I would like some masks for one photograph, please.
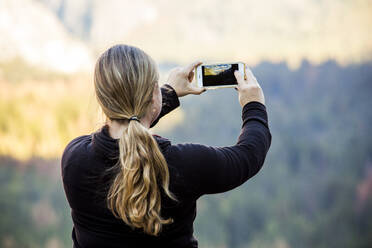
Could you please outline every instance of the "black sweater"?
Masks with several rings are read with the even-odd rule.
[[[170,175],[170,191],[174,193],[178,199],[178,203],[173,202],[162,193],[162,209],[161,213],[164,218],[171,217],[175,220],[173,224],[163,226],[163,230],[159,237],[148,236],[138,229],[133,230],[121,220],[114,217],[106,207],[105,197],[113,175],[104,172],[116,163],[118,152],[118,140],[110,138],[107,125],[102,126],[99,130],[90,134],[77,137],[68,143],[62,155],[61,166],[64,190],[71,209],[71,214],[73,222],[72,236],[74,247],[105,247],[110,248],[137,247],[198,247],[198,243],[193,234],[193,223],[196,216],[196,200],[204,194],[211,194],[225,192],[235,188],[242,184],[257,173],[262,166],[271,143],[271,135],[269,130],[266,110],[263,104],[256,102],[249,102],[242,108],[242,128],[236,145],[224,147],[216,147],[190,143],[173,144],[166,138],[153,134],[167,162]],[[180,105],[179,100],[173,88],[166,84],[161,87],[163,103],[162,110],[157,120],[152,123],[151,127],[155,125],[160,118]]]

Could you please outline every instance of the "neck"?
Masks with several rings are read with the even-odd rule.
[[[107,123],[109,127],[109,132],[110,136],[114,139],[119,139],[124,131],[128,126],[129,122],[127,121],[123,122],[125,123],[120,123],[114,120],[113,121],[108,119],[107,122]],[[149,129],[152,122],[153,121],[150,121],[146,118],[144,118],[140,120],[141,124],[147,128],[148,129]],[[133,121],[137,121],[135,120],[130,120]]]

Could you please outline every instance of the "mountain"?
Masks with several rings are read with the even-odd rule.
[[[89,69],[93,63],[91,52],[87,45],[72,36],[58,18],[43,4],[39,2],[31,0],[2,0],[0,3],[0,39],[0,61],[7,61],[15,58],[19,58],[31,64],[47,68],[64,72],[72,72]]]
[[[333,58],[343,64],[354,62],[367,61],[372,58],[372,43],[369,29],[372,22],[372,6],[369,0],[357,0],[353,1],[333,0],[322,1],[314,0],[303,1],[285,0],[280,1],[272,0],[257,1],[253,0],[240,1],[206,0],[173,1],[159,0],[109,0],[105,1],[93,0],[39,0],[54,12],[70,32],[87,41],[98,53],[114,43],[125,43],[137,45],[147,51],[157,60],[187,63],[194,59],[201,59],[205,61],[219,61],[242,60],[251,63],[257,63],[264,60],[289,62],[291,66],[300,66],[303,57],[316,64]]]
[[[108,0],[104,1],[92,0],[2,0],[0,4],[0,35],[7,38],[0,39],[0,48],[3,52],[0,56],[1,61],[16,57],[20,57],[32,64],[67,72],[92,68],[92,50],[95,57],[108,47],[116,43],[124,43],[139,46],[160,62],[172,62],[184,64],[196,59],[207,62],[233,61],[238,60],[256,64],[263,60],[278,61],[287,61],[291,67],[298,67],[304,57],[313,63],[320,63],[332,58],[342,64],[367,61],[372,58],[372,45],[369,27],[372,22],[372,6],[368,0],[345,1],[337,0],[320,1],[316,0],[302,1],[284,0],[279,2],[274,0],[254,1],[191,0],[187,1],[145,0]]]

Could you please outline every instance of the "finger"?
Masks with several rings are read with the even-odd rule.
[[[238,88],[242,85],[246,83],[245,82],[242,76],[239,72],[240,71],[235,70],[234,73],[236,79],[238,84],[237,86]]]
[[[196,67],[202,64],[202,62],[200,61],[196,61],[190,64],[185,68],[185,72],[188,74],[193,71]]]
[[[248,68],[246,64],[244,62],[244,80],[247,80],[247,76],[246,69]]]

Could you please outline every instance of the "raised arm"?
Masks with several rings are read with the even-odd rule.
[[[262,167],[267,153],[271,143],[271,134],[269,129],[266,109],[264,105],[258,102],[250,102],[245,105],[242,110],[242,116],[243,122],[241,132],[235,145],[224,147],[216,147],[189,143],[172,145],[170,153],[173,159],[179,164],[182,176],[183,176],[187,185],[190,185],[189,191],[196,199],[204,194],[211,194],[225,192],[235,188],[242,184],[257,173]]]
[[[247,67],[247,80],[236,71],[235,73],[238,83],[236,87],[239,93],[239,101],[242,107],[242,128],[236,144],[232,146],[222,147],[215,147],[190,143],[174,145],[170,147],[170,159],[177,162],[180,176],[183,177],[187,189],[191,196],[197,198],[204,194],[209,194],[225,192],[239,186],[253,176],[262,168],[266,155],[271,144],[271,134],[269,128],[264,96],[261,88],[253,74]]]
[[[162,108],[160,113],[158,117],[154,120],[150,126],[150,128],[151,128],[157,124],[161,117],[162,117],[178,107],[180,104],[179,99],[173,87],[168,84],[165,84],[161,86],[162,102]]]

